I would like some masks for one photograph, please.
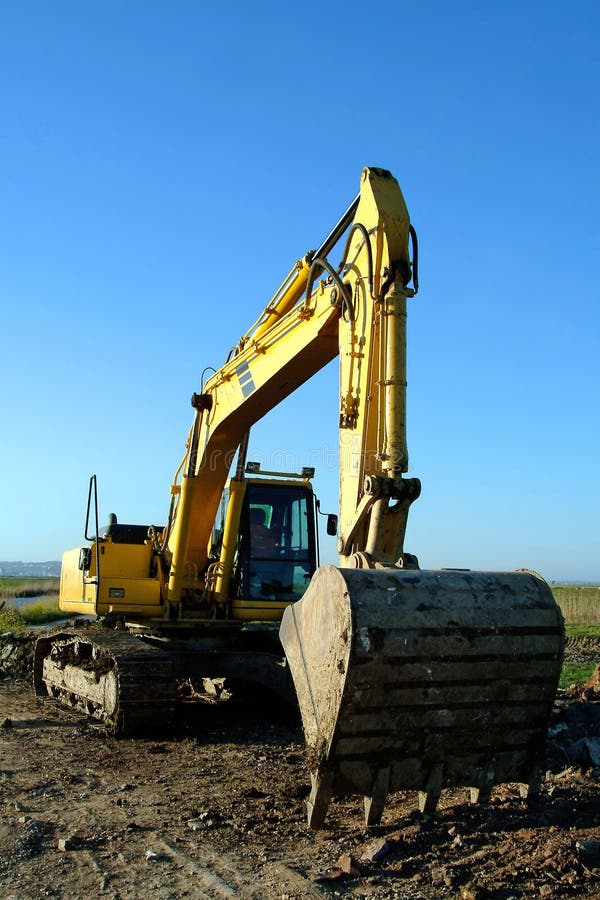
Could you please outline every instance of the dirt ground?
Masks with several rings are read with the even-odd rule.
[[[600,767],[594,761],[600,745],[600,692],[558,697],[549,740],[547,773],[539,799],[528,804],[511,784],[496,788],[488,805],[469,806],[467,791],[445,792],[435,818],[428,820],[417,814],[415,795],[399,793],[389,797],[381,826],[364,831],[360,798],[333,801],[324,831],[312,832],[306,827],[304,801],[309,789],[299,724],[279,711],[251,709],[248,703],[198,704],[182,709],[175,734],[159,739],[116,739],[86,718],[59,708],[53,701],[35,699],[27,672],[0,675],[0,896],[4,898],[73,897],[139,898],[285,898],[324,897],[383,898],[442,898],[600,897]],[[586,645],[583,655],[599,651]]]

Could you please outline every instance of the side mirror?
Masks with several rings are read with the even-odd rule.
[[[327,514],[327,521],[326,530],[328,535],[333,536],[337,535],[338,520],[338,516],[334,514]]]
[[[91,561],[91,549],[88,547],[84,547],[80,549],[78,566],[81,571],[88,571],[90,567]]]

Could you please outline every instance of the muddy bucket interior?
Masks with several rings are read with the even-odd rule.
[[[502,573],[381,569],[357,570],[324,566],[316,572],[303,598],[285,611],[280,633],[297,692],[304,727],[312,789],[308,804],[308,821],[313,828],[322,826],[332,795],[363,794],[366,824],[379,822],[388,792],[415,789],[422,812],[434,812],[441,791],[447,787],[470,787],[472,801],[485,800],[496,783],[518,782],[525,794],[539,788],[546,734],[561,667],[564,642],[563,618],[545,581],[530,572]]]

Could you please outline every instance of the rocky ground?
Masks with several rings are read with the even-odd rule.
[[[512,785],[496,788],[488,806],[469,806],[466,791],[446,792],[433,821],[419,816],[413,794],[396,794],[389,798],[381,826],[365,832],[358,798],[333,802],[324,832],[310,832],[305,825],[304,799],[308,791],[299,724],[273,709],[254,710],[241,703],[187,705],[180,716],[176,733],[164,739],[114,739],[99,725],[33,696],[28,670],[31,641],[0,638],[0,897],[5,898],[55,897],[260,898],[348,897],[363,898],[443,898],[600,897],[600,684],[559,694],[548,741],[548,770],[539,800],[527,804]],[[580,659],[600,660],[598,641],[572,642],[568,652]]]

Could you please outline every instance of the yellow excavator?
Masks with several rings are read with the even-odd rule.
[[[364,796],[366,824],[378,823],[389,791],[417,790],[420,810],[431,814],[444,787],[467,786],[474,802],[486,799],[495,784],[510,781],[520,784],[525,795],[539,788],[546,731],[561,667],[564,635],[562,616],[545,581],[533,572],[423,571],[404,547],[409,506],[420,494],[420,481],[409,477],[405,427],[407,303],[418,290],[417,241],[399,185],[387,169],[364,168],[359,193],[320,247],[300,258],[255,323],[192,398],[194,416],[183,459],[172,484],[170,508],[164,525],[126,525],[111,515],[107,526],[99,527],[96,479],[89,482],[84,545],[63,554],[59,605],[66,613],[93,613],[115,623],[114,629],[65,629],[38,639],[34,668],[35,690],[95,715],[117,734],[169,728],[173,719],[179,683],[204,676],[254,682],[285,696],[293,683],[303,723],[312,788],[307,804],[309,825],[322,826],[332,796],[354,793]],[[318,564],[318,510],[311,482],[314,472],[286,473],[267,471],[247,460],[250,427],[337,356],[340,363],[340,514],[327,516],[327,533],[338,535],[339,566]],[[342,261],[334,266],[328,258],[338,245]]]

